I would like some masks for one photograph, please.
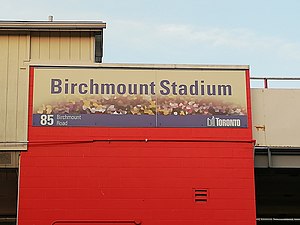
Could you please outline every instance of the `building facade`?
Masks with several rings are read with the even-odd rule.
[[[290,104],[297,107],[296,100],[300,90],[250,89],[249,66],[191,65],[102,64],[103,30],[107,25],[102,22],[62,22],[56,21],[32,22],[1,21],[0,26],[0,44],[2,51],[0,62],[1,89],[0,130],[0,190],[2,194],[0,206],[0,224],[30,225],[35,224],[81,224],[247,224],[265,224],[288,221],[298,222],[297,192],[300,161],[298,157],[297,116],[297,110],[285,110],[283,122],[281,108],[289,109]]]

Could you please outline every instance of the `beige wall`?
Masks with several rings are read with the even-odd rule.
[[[251,89],[253,122],[253,135],[257,146],[269,146],[292,147],[300,147],[300,135],[299,131],[300,123],[300,101],[299,103],[300,95],[300,90],[286,89]]]
[[[33,63],[37,61],[58,64],[68,63],[72,62],[74,64],[89,64],[94,62],[94,41],[92,32],[32,32],[31,34],[30,51],[30,58]]]
[[[28,32],[23,34],[14,33],[0,34],[0,47],[1,51],[0,58],[0,150],[26,150],[28,115],[28,100],[29,64],[71,64],[73,65],[82,64],[86,65],[94,63],[94,40],[92,32]]]
[[[8,34],[6,35],[0,35],[0,47],[1,51],[0,58],[0,142],[22,142],[27,141],[27,112],[28,80],[28,71],[23,61],[28,61],[29,55],[28,43],[29,41],[28,35],[24,34],[19,35],[13,34]],[[8,144],[0,143],[0,150],[14,149],[19,150],[26,149],[26,144],[10,143]]]

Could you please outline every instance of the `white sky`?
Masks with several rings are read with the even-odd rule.
[[[234,64],[250,65],[252,76],[261,76],[300,77],[300,0],[294,0],[201,0],[187,0],[183,1],[173,0],[55,0],[48,1],[43,0],[0,0],[0,10],[1,20],[47,20],[48,15],[53,15],[55,20],[100,20],[107,23],[107,28],[104,33],[104,63],[157,63],[168,64],[172,63],[197,64]]]

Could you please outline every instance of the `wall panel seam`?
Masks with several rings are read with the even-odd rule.
[[[9,68],[9,60],[10,54],[9,49],[10,39],[10,35],[8,35],[7,48],[7,55],[6,72],[6,98],[5,96],[6,101],[5,103],[6,105],[5,110],[6,110],[5,114],[4,131],[4,139],[6,142],[7,138],[7,134],[6,130],[7,126],[8,108],[8,100],[7,102],[8,94],[8,88],[9,90],[8,86],[9,70],[8,66]]]
[[[15,139],[18,139],[17,135],[18,125],[19,121],[18,110],[17,110],[19,106],[19,84],[20,68],[20,35],[18,35],[18,42],[17,59],[18,59],[17,63],[18,67],[17,77],[16,92],[17,92],[16,95],[16,106],[17,106],[15,110],[16,110],[16,124],[15,122],[16,135]]]

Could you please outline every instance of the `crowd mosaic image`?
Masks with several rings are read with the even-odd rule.
[[[90,97],[65,101],[55,102],[51,104],[44,104],[39,107],[35,113],[38,114],[103,114],[126,115],[172,115],[184,116],[187,115],[247,115],[247,108],[228,102],[218,100],[195,98],[188,96],[176,96],[172,97],[158,96],[160,97],[150,96],[135,95],[133,96],[116,96]]]

